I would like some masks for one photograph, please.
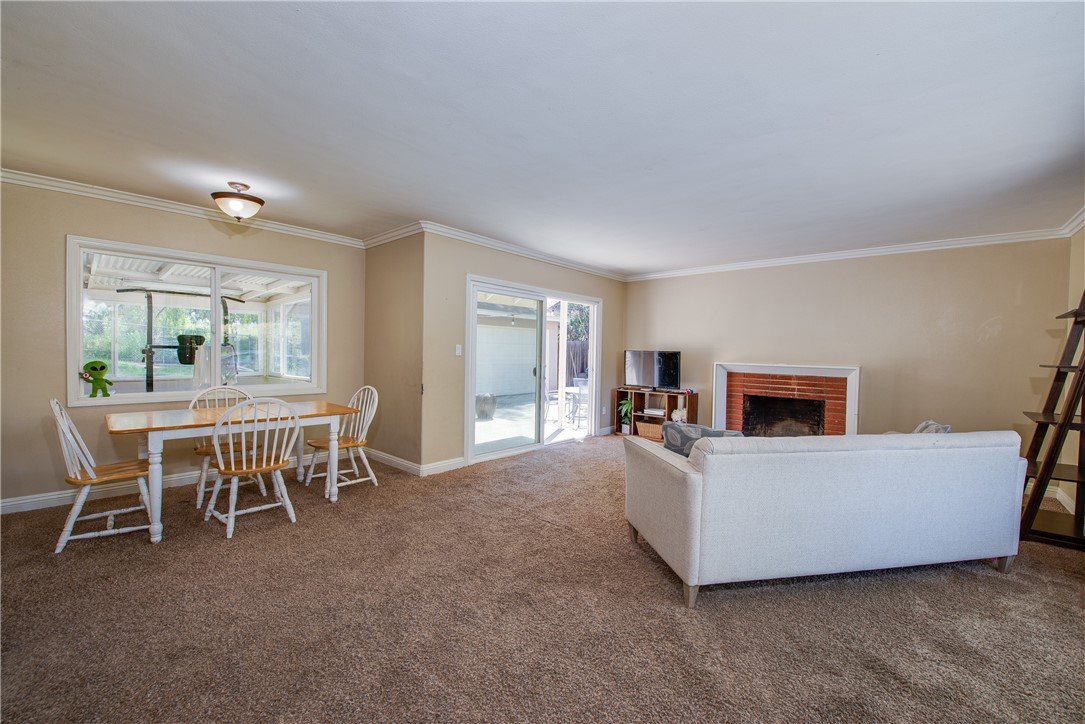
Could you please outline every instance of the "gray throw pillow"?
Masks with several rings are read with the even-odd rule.
[[[672,422],[667,422],[662,425],[663,440],[665,448],[688,457],[694,444],[701,438],[709,437],[742,436],[740,431],[717,430],[696,424]]]
[[[913,433],[947,433],[951,432],[951,425],[942,425],[933,420],[925,420],[917,426]]]

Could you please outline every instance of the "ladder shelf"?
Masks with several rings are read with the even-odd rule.
[[[1022,540],[1030,540],[1085,550],[1085,436],[1085,422],[1082,417],[1082,399],[1085,392],[1085,350],[1079,350],[1085,329],[1085,293],[1079,306],[1057,317],[1057,319],[1073,319],[1061,357],[1056,365],[1041,365],[1055,370],[1050,389],[1042,410],[1024,414],[1037,425],[1026,453],[1028,464],[1026,479],[1033,479],[1033,486],[1023,510],[1020,535]],[[1076,485],[1074,513],[1064,513],[1039,509],[1051,481],[1071,482]],[[1058,463],[1070,431],[1078,432],[1078,464]]]

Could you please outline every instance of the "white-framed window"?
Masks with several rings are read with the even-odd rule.
[[[326,392],[326,271],[307,269],[109,241],[68,236],[68,405],[122,404],[189,399],[201,388],[230,383],[262,397]]]

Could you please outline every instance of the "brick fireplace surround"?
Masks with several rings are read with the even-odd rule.
[[[825,401],[824,435],[857,434],[858,385],[859,367],[804,367],[784,365],[752,365],[732,363],[716,363],[715,379],[713,427],[734,430],[743,430],[743,396],[748,395]]]
[[[825,401],[824,426],[824,435],[845,435],[847,382],[845,378],[812,376],[729,373],[727,380],[727,399],[726,430],[743,430],[743,399],[745,395],[759,395],[769,397]]]

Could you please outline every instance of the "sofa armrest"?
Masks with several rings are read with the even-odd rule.
[[[662,445],[632,436],[624,438],[626,458],[626,493],[625,512],[628,523],[645,537],[652,547],[685,583],[692,586],[699,585],[699,565],[701,524],[702,476],[685,457],[665,449]]]

